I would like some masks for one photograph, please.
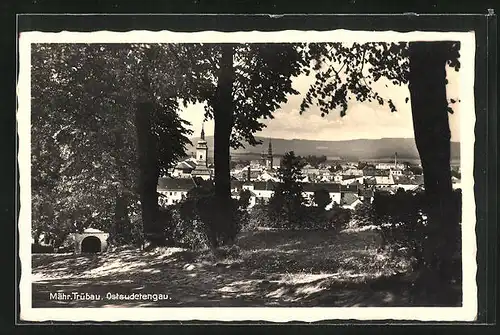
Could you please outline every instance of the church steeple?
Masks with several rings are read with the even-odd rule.
[[[202,124],[201,136],[200,139],[197,144],[196,149],[196,154],[197,164],[199,165],[208,166],[207,158],[208,154],[208,147],[207,143],[205,139],[204,125]]]
[[[268,153],[267,152],[266,162],[266,166],[267,170],[272,170],[273,168],[273,155],[271,138],[269,138]]]
[[[272,143],[270,138],[269,138],[268,153],[268,157],[272,157],[273,156],[272,147]]]

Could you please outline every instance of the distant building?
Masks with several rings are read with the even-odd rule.
[[[271,181],[258,181],[256,182],[248,182],[243,185],[242,188],[253,192],[256,198],[262,200],[266,202],[270,200],[270,199],[274,193],[274,188],[275,190],[276,183]]]
[[[406,191],[412,190],[416,190],[425,183],[424,182],[423,176],[419,175],[415,175],[409,176],[401,175],[403,176],[394,176],[394,188],[398,189],[402,188]]]
[[[203,126],[202,125],[201,135],[196,147],[196,165],[195,169],[191,172],[191,176],[196,177],[202,178],[204,180],[208,180],[212,178],[212,170],[208,168],[207,155],[208,157],[208,147],[207,143],[205,139],[205,135]]]
[[[402,170],[406,168],[406,164],[402,163],[392,163],[384,162],[375,164],[376,169],[386,170],[393,169]]]
[[[340,176],[341,178],[340,184],[347,185],[355,183],[360,183],[362,184],[364,180],[364,177],[362,176],[350,175],[343,175],[345,176]]]
[[[235,170],[231,171],[231,176],[241,181],[254,181],[259,180],[259,178],[263,173],[261,168],[257,168],[254,166],[251,165],[244,167],[240,170]]]
[[[159,206],[165,206],[172,205],[179,202],[186,196],[189,191],[197,186],[197,184],[193,178],[159,178],[158,182],[157,191],[160,195],[159,198]]]
[[[358,195],[361,200],[365,202],[372,203],[373,201],[374,196],[374,192],[373,189],[369,188],[363,188],[359,190]]]
[[[329,209],[334,204],[332,203],[340,204],[341,200],[341,185],[334,183],[304,183],[303,186],[303,194],[306,199],[312,201],[315,192],[322,189],[328,191],[331,201],[326,208]]]
[[[347,209],[354,210],[358,205],[362,203],[362,201],[359,196],[355,193],[353,193],[349,192],[344,195],[341,201],[341,207]]]
[[[329,182],[334,181],[332,182],[339,183],[341,180],[341,176],[337,174],[333,175],[330,171],[326,170],[322,170],[320,173],[318,180],[318,182]]]
[[[368,179],[369,183],[375,185],[380,186],[393,185],[394,181],[392,175],[389,170],[381,170],[371,167],[365,167],[363,170],[363,174],[365,182],[365,184]],[[371,181],[374,180],[374,182]]]
[[[390,173],[394,176],[399,176],[403,175],[403,170],[401,169],[390,169]]]
[[[260,163],[267,171],[271,171],[275,168],[274,161],[272,145],[271,139],[269,139],[268,148],[268,149],[267,153],[262,152],[261,159],[261,163]]]
[[[279,178],[273,173],[269,171],[265,171],[257,177],[257,180],[262,181],[268,181],[279,182]]]
[[[343,185],[335,183],[303,183],[302,185],[304,198],[310,202],[308,203],[312,205],[315,192],[322,189],[328,192],[331,200],[330,204],[325,209],[330,209],[335,204],[340,205],[342,200],[345,196],[352,197],[346,194],[358,195],[359,189],[359,185]],[[263,181],[259,181],[255,182],[245,182],[240,188],[251,192],[251,197],[255,197],[250,202],[254,204],[260,202],[266,203],[270,200],[274,193],[276,187],[278,183],[270,181],[265,182]],[[239,192],[237,195],[237,188],[232,188],[233,197],[239,197]]]
[[[379,163],[375,165],[375,168],[383,170],[403,170],[407,168],[407,165],[404,163],[398,163],[397,156],[398,158],[397,151],[394,156],[394,162],[388,163]]]
[[[196,161],[193,157],[184,161],[179,162],[173,169],[171,173],[172,177],[177,178],[191,178],[191,174],[196,167]]]
[[[363,170],[355,168],[349,168],[342,172],[342,175],[347,176],[363,176]]]
[[[319,168],[315,168],[311,166],[309,164],[302,168],[302,173],[305,175],[311,176],[316,176],[320,174],[320,170]],[[315,177],[311,177],[313,178]]]

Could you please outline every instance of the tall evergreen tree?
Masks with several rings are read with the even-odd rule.
[[[279,220],[284,219],[289,226],[296,228],[300,227],[302,218],[303,208],[305,201],[303,194],[303,187],[300,181],[304,177],[302,173],[302,169],[304,165],[304,161],[300,156],[296,156],[294,152],[290,151],[284,155],[277,173],[280,181],[275,188],[274,193],[270,200],[269,208],[271,213],[271,217],[275,217]]]

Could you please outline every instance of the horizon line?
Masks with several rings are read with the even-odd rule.
[[[290,139],[279,137],[257,136],[254,137],[256,138],[260,138],[270,140],[275,140],[273,139],[282,140],[292,141],[296,140],[311,141],[333,142],[351,141],[366,140],[373,140],[394,139],[416,139],[413,137],[391,137],[369,138],[358,138],[339,140],[332,140],[314,139],[296,138]],[[450,140],[450,142],[457,143],[461,143],[461,141],[454,140]],[[195,137],[190,137],[190,139],[196,139],[201,137],[199,136],[193,136]],[[205,135],[205,138],[210,137],[214,137],[214,135]]]

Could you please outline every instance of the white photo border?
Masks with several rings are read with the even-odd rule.
[[[475,32],[431,32],[361,31],[340,29],[328,31],[296,31],[290,30],[271,32],[227,32],[209,31],[184,33],[167,31],[154,32],[142,30],[123,32],[100,31],[94,32],[74,32],[64,31],[56,33],[36,32],[22,32],[19,38],[19,63],[17,124],[18,128],[18,154],[20,193],[20,210],[18,219],[19,255],[21,262],[21,276],[19,288],[20,300],[20,320],[25,321],[224,321],[259,321],[282,322],[298,321],[309,322],[328,320],[354,320],[467,321],[476,321],[478,309],[476,275],[477,271],[476,254],[476,224],[473,169],[474,165],[475,120],[474,73],[476,41]],[[32,308],[31,225],[31,85],[31,44],[38,43],[220,43],[228,42],[241,43],[330,42],[374,42],[433,41],[438,40],[460,41],[461,45],[460,54],[461,68],[459,72],[461,105],[460,112],[460,163],[462,175],[462,241],[463,305],[459,307],[324,307],[255,307],[247,308],[239,307],[221,308],[217,307],[107,308]]]

